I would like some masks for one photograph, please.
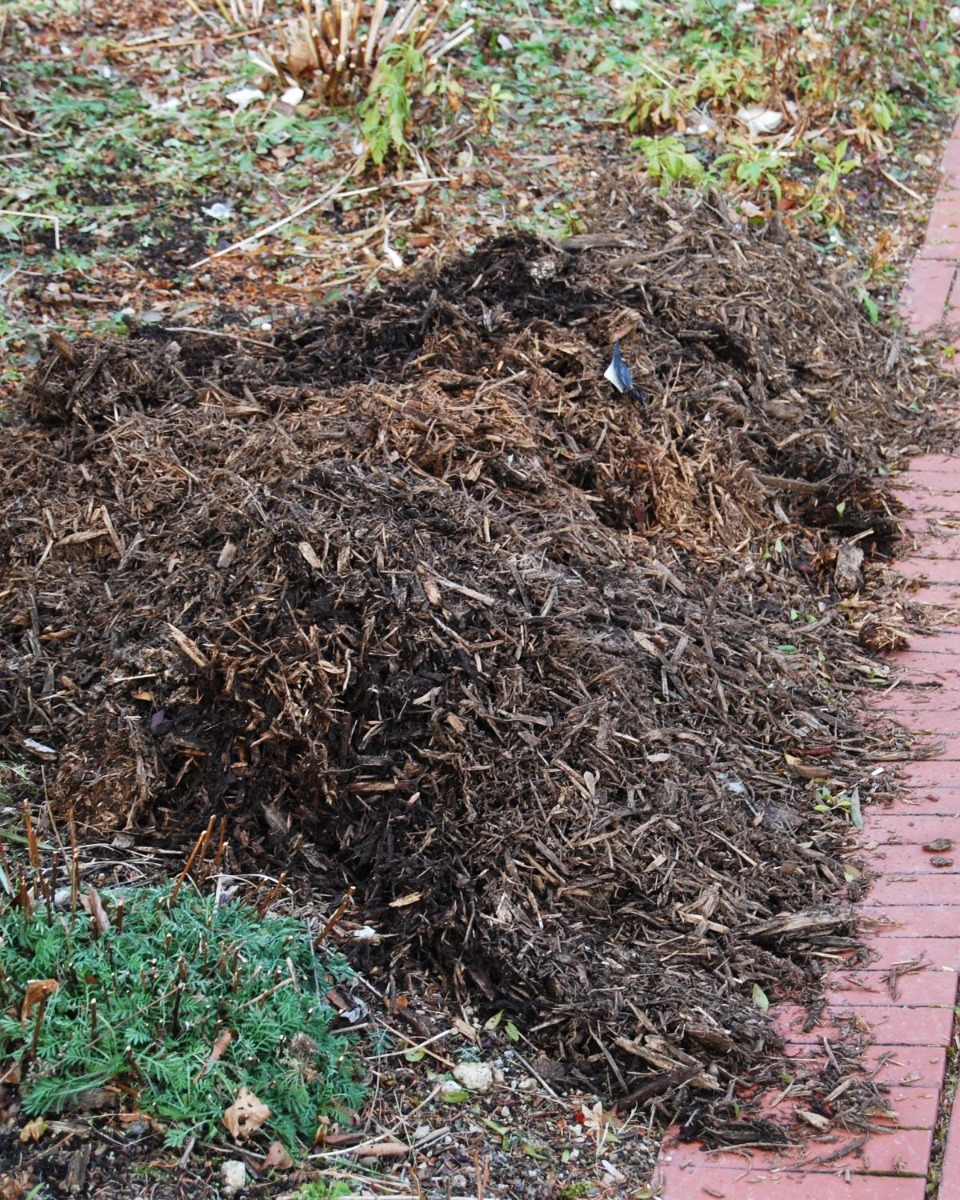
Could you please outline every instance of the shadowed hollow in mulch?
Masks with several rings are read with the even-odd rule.
[[[849,698],[876,670],[869,652],[896,642],[895,604],[874,587],[898,526],[883,474],[934,436],[932,408],[952,386],[888,330],[870,326],[843,280],[777,226],[745,231],[707,202],[689,211],[618,183],[587,234],[560,247],[523,235],[500,238],[394,287],[318,310],[268,344],[152,329],[126,340],[58,342],[27,385],[0,446],[0,554],[9,565],[1,595],[0,751],[21,756],[24,737],[58,750],[46,773],[55,815],[73,810],[86,837],[131,826],[186,839],[223,814],[238,864],[298,872],[334,896],[355,885],[359,916],[381,936],[350,951],[358,968],[403,990],[431,969],[483,1013],[503,1009],[547,1053],[567,1055],[618,1097],[675,1099],[724,1087],[778,1044],[755,995],[813,994],[818,947],[851,945],[852,919],[839,907],[817,937],[778,937],[772,918],[833,905],[843,883],[844,818],[815,811],[814,776],[870,799],[874,753],[889,735],[857,726]],[[838,545],[857,537],[867,571],[857,599],[836,589]],[[646,403],[621,397],[602,376],[617,336]]]

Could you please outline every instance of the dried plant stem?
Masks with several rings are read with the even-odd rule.
[[[341,901],[334,913],[328,921],[314,942],[315,948],[319,948],[340,919],[353,900],[356,889],[354,886],[350,886]]]
[[[168,902],[168,909],[172,907],[178,895],[184,881],[193,865],[194,861],[201,852],[205,850],[206,845],[212,833],[214,819],[212,815],[206,828],[197,840],[177,880]]]
[[[33,1032],[29,1049],[25,1057],[25,1062],[31,1061],[35,1058],[40,1034],[48,998],[48,993],[44,992],[38,1001],[37,1010]]]
[[[262,919],[271,906],[282,893],[285,885],[286,873],[284,872],[279,877],[277,881],[266,894],[257,904],[257,912]]]
[[[222,868],[222,864],[226,846],[225,836],[226,828],[226,817],[221,817],[219,836],[217,847],[212,865],[212,874],[215,876],[220,876]]]
[[[25,802],[23,808],[23,813],[30,865],[35,871],[39,871],[41,864],[40,856],[29,807]]]

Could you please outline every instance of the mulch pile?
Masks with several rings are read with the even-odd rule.
[[[267,870],[300,868],[335,897],[354,885],[359,916],[380,935],[356,946],[359,967],[402,991],[436,970],[482,1014],[503,1008],[539,1047],[568,1056],[621,1097],[673,1096],[682,1084],[709,1092],[777,1046],[756,998],[805,991],[817,974],[811,948],[850,945],[851,917],[839,906],[845,821],[814,810],[814,776],[870,799],[872,755],[887,735],[856,724],[847,696],[876,670],[869,653],[900,638],[893,603],[870,599],[870,581],[898,530],[883,474],[931,437],[932,407],[952,385],[893,334],[868,324],[844,279],[776,225],[743,230],[707,201],[691,211],[616,182],[587,234],[558,247],[524,234],[499,238],[387,290],[322,307],[271,342],[150,329],[130,339],[59,341],[28,383],[0,448],[0,626],[6,647],[0,675],[0,752],[22,757],[24,738],[57,751],[45,769],[49,800],[58,819],[73,809],[83,835],[150,827],[165,839],[195,837],[213,814],[225,815],[237,862]],[[645,401],[620,396],[602,376],[617,336]]]

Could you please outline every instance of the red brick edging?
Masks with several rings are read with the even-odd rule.
[[[960,957],[960,611],[957,624],[912,640],[911,649],[896,657],[907,684],[939,685],[897,687],[875,705],[912,727],[933,733],[946,747],[936,759],[911,765],[905,796],[891,810],[867,814],[862,849],[879,875],[862,907],[883,922],[868,944],[879,958],[864,969],[836,971],[827,990],[829,1005],[823,1025],[810,1034],[799,1033],[803,1015],[788,1005],[778,1006],[774,1016],[787,1041],[787,1054],[801,1065],[823,1060],[823,1037],[831,1037],[836,1020],[856,1013],[872,1027],[867,1061],[881,1063],[876,1079],[890,1084],[889,1103],[897,1115],[888,1132],[865,1140],[833,1131],[801,1150],[782,1154],[744,1150],[712,1153],[668,1135],[661,1150],[657,1177],[663,1200],[772,1200],[960,1200],[960,1104],[952,1115],[939,1186],[926,1191],[932,1145],[953,1031]],[[917,600],[960,608],[960,456],[932,455],[913,460],[899,494],[913,511],[906,527],[918,536],[917,549],[897,567],[906,577],[924,581]],[[960,302],[960,120],[943,154],[941,181],[923,244],[901,293],[901,314],[915,332],[926,332],[951,319]],[[900,979],[898,1000],[892,1003],[886,980],[892,965],[921,959],[927,966]],[[922,849],[940,837],[954,844],[941,854]],[[845,1157],[834,1156],[848,1145],[854,1148]]]

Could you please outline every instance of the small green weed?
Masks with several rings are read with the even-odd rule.
[[[660,186],[661,192],[666,193],[673,185],[687,185],[699,187],[708,181],[708,172],[696,156],[689,152],[681,139],[674,137],[638,137],[631,143],[632,147],[639,150],[643,158],[646,170],[651,179]]]
[[[367,95],[358,106],[363,136],[373,162],[379,167],[391,152],[403,163],[413,149],[409,137],[416,101],[437,98],[456,108],[462,95],[462,88],[451,77],[436,73],[436,65],[410,40],[390,46],[383,54]],[[497,108],[510,97],[499,92],[487,102]]]
[[[321,1182],[314,1181],[303,1184],[295,1194],[295,1200],[347,1200],[355,1194],[348,1183],[341,1181]]]
[[[821,813],[828,813],[841,812],[847,814],[854,825],[862,829],[863,821],[860,804],[859,793],[855,787],[851,793],[843,792],[833,793],[828,786],[824,785],[816,788],[814,810]]]
[[[391,148],[402,161],[407,157],[411,148],[406,136],[412,113],[412,97],[417,90],[425,85],[427,74],[427,61],[423,53],[410,43],[394,45],[384,54],[377,74],[373,81],[368,95],[359,106],[363,135],[374,163],[381,166]]]
[[[349,975],[343,960],[332,954],[318,960],[304,924],[288,917],[260,917],[254,907],[238,901],[222,903],[184,888],[172,904],[170,886],[112,893],[101,900],[90,891],[90,913],[58,914],[49,900],[31,901],[24,885],[0,912],[0,1047],[6,1056],[20,1058],[24,1109],[35,1114],[61,1111],[93,1087],[115,1086],[166,1127],[167,1142],[176,1146],[192,1135],[212,1137],[243,1087],[271,1109],[263,1130],[293,1151],[314,1141],[319,1115],[355,1108],[363,1098],[347,1040],[330,1032],[335,1012],[321,999],[332,980]]]
[[[584,1182],[574,1182],[563,1186],[558,1193],[559,1200],[577,1200],[588,1195],[593,1188],[591,1184]]]

